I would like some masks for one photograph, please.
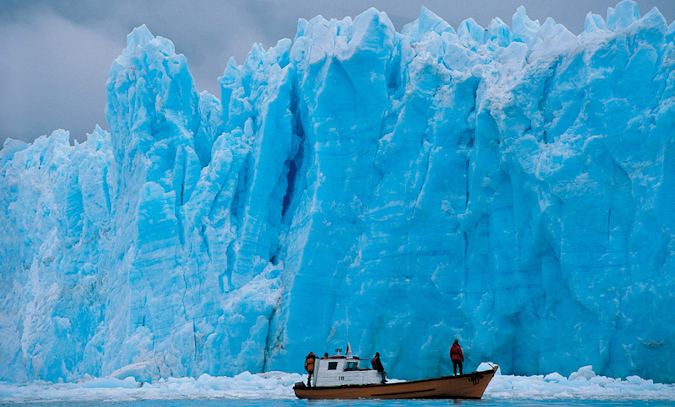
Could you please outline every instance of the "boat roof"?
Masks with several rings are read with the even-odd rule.
[[[352,356],[348,357],[344,355],[331,355],[327,357],[321,355],[321,359],[351,359],[362,360],[357,356]]]

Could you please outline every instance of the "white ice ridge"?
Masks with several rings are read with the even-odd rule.
[[[256,374],[245,372],[233,377],[216,377],[204,374],[197,378],[170,378],[151,383],[139,383],[134,378],[119,379],[110,377],[104,378],[88,378],[75,383],[35,383],[22,385],[0,382],[0,403],[42,402],[117,401],[200,399],[294,399],[293,384],[307,378],[298,374],[281,372],[271,372]],[[636,376],[620,379],[597,376],[588,365],[566,378],[555,372],[544,376],[528,376],[496,375],[483,395],[486,400],[514,399],[535,400],[567,400],[574,399],[597,400],[656,400],[675,401],[675,385],[655,383],[651,380],[645,380]]]
[[[581,365],[595,365],[599,374],[614,377],[639,376],[669,383],[675,378],[675,349],[675,79],[674,28],[655,8],[640,16],[638,4],[625,0],[602,16],[588,14],[584,31],[576,36],[552,19],[534,21],[519,7],[509,25],[497,18],[484,28],[470,18],[454,28],[427,9],[398,33],[386,14],[371,8],[355,18],[299,20],[295,39],[285,39],[268,49],[256,44],[241,65],[231,59],[220,78],[221,97],[197,90],[185,59],[168,39],[154,36],[145,25],[132,30],[107,79],[107,130],[97,127],[83,143],[73,143],[62,129],[28,144],[9,139],[0,151],[0,381],[77,381],[88,375],[126,377],[146,383],[169,377],[231,376],[241,372],[302,371],[303,356],[351,344],[355,354],[368,358],[379,351],[387,369],[395,378],[432,377],[449,370],[448,345],[458,337],[470,364],[487,359],[498,361],[505,373],[531,375],[554,371],[567,375]]]

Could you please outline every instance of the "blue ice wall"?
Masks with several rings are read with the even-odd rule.
[[[462,340],[469,368],[486,359],[499,362],[506,373],[569,372],[590,363],[598,373],[615,376],[638,375],[659,380],[675,381],[675,346],[675,195],[675,31],[655,8],[640,18],[636,3],[623,0],[603,18],[589,13],[583,34],[575,35],[549,18],[542,25],[517,9],[510,26],[495,18],[486,29],[469,18],[455,29],[427,9],[398,33],[386,15],[372,8],[353,19],[299,21],[296,37],[266,49],[256,44],[242,65],[229,61],[220,80],[221,98],[196,90],[185,59],[168,39],[153,36],[145,26],[135,29],[109,72],[107,109],[108,131],[96,127],[84,143],[72,143],[63,129],[29,144],[8,140],[0,151],[0,369],[0,380],[73,380],[86,375],[132,375],[144,381],[169,376],[236,373],[245,370],[301,370],[304,354],[344,347],[347,340],[364,357],[380,351],[390,374],[404,379],[448,373],[448,347],[454,337]]]

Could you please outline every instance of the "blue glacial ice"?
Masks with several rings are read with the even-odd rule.
[[[487,359],[499,362],[504,373],[533,374],[555,371],[568,374],[584,364],[607,376],[637,375],[663,381],[675,381],[675,345],[675,48],[675,28],[654,8],[640,18],[637,3],[623,0],[604,17],[588,13],[583,33],[575,35],[553,20],[532,21],[520,7],[509,25],[496,18],[485,29],[469,18],[455,29],[426,8],[398,33],[386,15],[372,8],[351,20],[300,19],[294,40],[283,39],[267,50],[256,44],[241,65],[230,59],[220,80],[221,98],[197,90],[185,59],[168,39],[153,36],[144,25],[134,30],[112,66],[107,84],[107,131],[98,127],[80,144],[60,129],[29,144],[8,139],[0,153],[0,381],[75,380],[87,375],[151,380],[167,376],[232,375],[244,371],[301,370],[306,351],[322,352],[351,343],[355,353],[368,356],[379,350],[390,374],[403,378],[448,374],[448,346],[453,338],[461,339],[469,367]]]

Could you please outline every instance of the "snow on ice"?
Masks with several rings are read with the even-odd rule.
[[[185,59],[168,39],[153,36],[144,25],[133,30],[121,55],[113,63],[107,85],[107,131],[97,127],[83,143],[73,143],[62,129],[28,144],[8,139],[0,153],[0,381],[76,381],[88,376],[120,376],[118,387],[153,380],[149,392],[186,383],[192,390],[211,377],[277,370],[300,371],[306,351],[323,352],[350,342],[363,357],[379,351],[391,375],[404,378],[432,376],[448,371],[447,349],[453,338],[460,338],[470,365],[491,358],[508,374],[572,373],[579,365],[594,365],[603,376],[624,377],[635,374],[659,381],[675,381],[674,349],[675,207],[675,112],[674,29],[655,8],[640,18],[637,3],[623,0],[604,17],[589,13],[582,34],[575,35],[551,19],[532,21],[520,7],[509,25],[496,18],[485,29],[470,18],[454,28],[428,10],[397,33],[387,15],[371,8],[355,18],[300,20],[294,40],[282,40],[267,50],[256,44],[241,65],[230,59],[220,80],[221,98],[197,90]],[[511,385],[575,388],[653,386],[649,381],[586,378],[504,376],[493,383],[492,395]]]

